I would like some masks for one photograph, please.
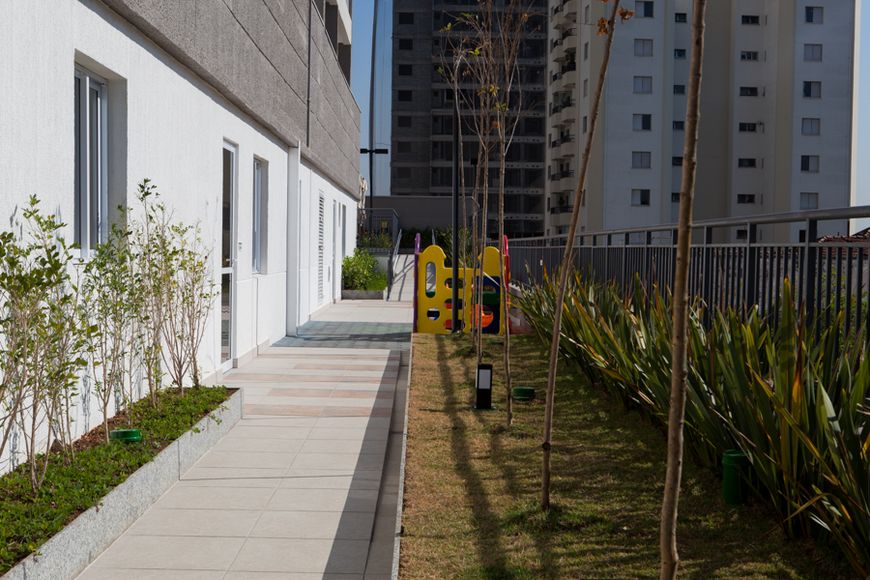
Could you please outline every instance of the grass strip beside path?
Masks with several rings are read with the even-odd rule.
[[[135,403],[129,413],[112,419],[110,426],[140,428],[143,434],[142,443],[105,443],[102,425],[85,435],[76,445],[75,461],[69,463],[58,453],[52,455],[43,486],[34,494],[31,488],[27,467],[23,465],[0,478],[0,575],[33,552],[80,514],[96,504],[110,491],[207,415],[220,407],[231,393],[224,387],[197,388],[186,389],[182,397],[177,390],[160,391],[158,407],[152,407],[147,397]]]
[[[475,365],[467,337],[414,335],[401,561],[401,578],[626,578],[657,577],[659,521],[667,443],[660,430],[588,386],[563,363],[557,388],[553,465],[553,508],[547,516],[539,511],[543,399],[548,361],[535,337],[516,337],[512,343],[515,386],[535,386],[539,401],[515,404],[515,425],[506,431],[503,410],[479,412],[473,410]],[[827,578],[848,577],[848,570],[829,551],[817,548],[811,541],[787,541],[774,519],[760,504],[729,508],[720,497],[721,483],[713,474],[688,462],[685,467],[679,529],[682,578]],[[485,359],[495,366],[494,403],[503,409],[499,341],[489,340]]]

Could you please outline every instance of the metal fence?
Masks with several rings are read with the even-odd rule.
[[[784,280],[790,280],[796,299],[805,310],[807,319],[829,325],[842,312],[846,331],[870,324],[868,293],[870,289],[870,235],[818,237],[821,231],[846,231],[850,220],[870,217],[870,205],[850,208],[764,215],[751,218],[700,221],[693,223],[689,281],[689,296],[702,299],[708,306],[741,309],[757,305],[762,314],[778,312]],[[656,287],[665,294],[672,287],[676,258],[676,232],[674,225],[647,228],[638,228],[581,234],[575,238],[574,267],[592,280],[616,283],[627,293],[636,279],[648,290]],[[514,239],[510,241],[513,280],[521,284],[539,283],[546,273],[558,270],[566,245],[566,236]],[[789,240],[793,235],[799,242],[777,240]],[[732,241],[736,235],[743,239]]]

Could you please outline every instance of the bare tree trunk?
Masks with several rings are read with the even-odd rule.
[[[696,161],[699,115],[699,102],[704,42],[704,23],[706,0],[694,0],[692,32],[693,38],[686,117],[686,128],[683,155],[682,184],[680,197],[676,265],[673,295],[671,386],[668,431],[667,464],[661,517],[660,544],[661,567],[659,576],[663,580],[676,578],[679,562],[676,533],[683,458],[684,419],[686,402],[687,376],[687,347],[686,343],[688,299],[688,272],[690,256],[692,211],[696,172]]]
[[[573,263],[573,247],[585,190],[585,184],[591,151],[600,109],[600,104],[609,63],[616,21],[619,10],[620,0],[615,0],[607,27],[604,55],[592,104],[591,116],[573,203],[572,213],[566,245],[559,273],[559,284],[554,311],[554,318],[549,357],[549,364],[546,397],[544,434],[543,439],[542,493],[541,506],[544,511],[549,510],[550,505],[551,455],[551,447],[557,366],[561,331],[561,322],[568,279]]]
[[[505,259],[504,229],[505,207],[506,144],[503,132],[500,137],[499,150],[499,199],[498,218],[499,226],[498,241],[500,252],[499,260],[500,272],[501,300],[503,308],[500,314],[504,330],[503,342],[503,358],[506,406],[506,425],[510,427],[513,419],[512,400],[512,387],[510,361],[510,341],[508,311],[509,288],[506,276]],[[500,127],[500,131],[504,130]]]

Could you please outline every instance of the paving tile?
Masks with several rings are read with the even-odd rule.
[[[367,540],[371,537],[374,520],[374,513],[368,512],[291,511],[267,511],[262,514],[250,534],[251,537],[327,539],[331,538],[344,539]]]
[[[105,552],[92,565],[98,568],[130,568],[176,570],[227,570],[245,541],[243,538],[169,537],[123,535]]]
[[[307,438],[308,440],[327,439],[354,439],[358,440],[367,439],[375,440],[378,439],[387,439],[389,434],[387,429],[346,428],[334,427],[325,427],[323,428],[318,427],[311,429]]]
[[[265,508],[275,490],[268,488],[209,487],[174,486],[156,502],[155,507],[163,509],[181,508],[194,509],[256,510]]]
[[[305,440],[298,439],[258,438],[254,437],[246,438],[234,437],[236,438],[224,438],[216,444],[213,450],[220,451],[243,452],[247,452],[268,451],[274,453],[296,453],[301,450]]]
[[[295,469],[291,468],[280,481],[279,487],[295,489],[351,489],[379,489],[381,474],[380,470],[342,470],[306,469]]]
[[[302,417],[287,417],[275,418],[253,417],[245,417],[238,423],[236,427],[242,426],[249,427],[262,427],[266,426],[277,427],[310,427],[314,426],[317,420],[316,418]],[[272,390],[271,386],[268,390]]]
[[[311,540],[252,538],[246,541],[232,565],[231,571],[259,571],[321,573],[352,573],[363,574],[368,546],[368,541],[350,540]]]
[[[266,468],[270,469],[289,468],[296,457],[296,453],[274,453],[262,451],[227,451],[214,449],[206,453],[195,465],[201,467],[228,468]]]
[[[386,449],[387,440],[320,440],[309,440],[304,442],[300,449],[300,453],[318,453],[322,454],[345,453],[384,453]]]
[[[316,420],[315,428],[373,428],[371,429],[379,428],[388,429],[390,425],[389,419],[377,419],[373,420],[368,418],[332,417],[323,417]]]
[[[284,469],[228,468],[201,467],[195,466],[183,475],[177,486],[218,487],[249,487],[276,488],[288,470]]]
[[[172,536],[208,536],[231,537],[246,537],[252,529],[260,516],[260,511],[227,510],[219,509],[210,510],[202,509],[150,509],[133,524],[127,533],[131,535]]]
[[[91,565],[76,580],[204,580],[220,580],[224,578],[224,571],[188,570],[157,570],[122,568],[98,568]]]
[[[378,490],[334,489],[293,489],[279,488],[274,494],[266,508],[269,510],[306,511],[360,512],[375,512],[378,494]]]
[[[245,415],[287,416],[308,416],[317,417],[321,415],[322,407],[316,406],[290,405],[270,404],[245,404],[243,411]]]
[[[292,467],[297,468],[328,469],[360,469],[364,470],[379,469],[383,468],[384,458],[383,454],[361,454],[351,453],[347,454],[337,453],[332,454],[301,454],[297,455],[293,462]]]
[[[304,573],[266,572],[254,572],[250,571],[240,572],[229,571],[224,577],[223,575],[224,580],[363,580],[363,575],[359,574],[326,574]]]
[[[307,427],[260,425],[253,425],[246,421],[245,423],[235,426],[224,438],[243,438],[247,437],[260,438],[287,439],[304,439],[309,435],[311,428]]]

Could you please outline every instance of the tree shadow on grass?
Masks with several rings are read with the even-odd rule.
[[[470,405],[468,392],[458,392],[465,386],[456,384],[450,372],[450,365],[446,364],[447,355],[444,340],[437,340],[437,359],[446,363],[439,365],[440,382],[444,395],[444,409],[449,419],[451,431],[451,454],[456,472],[463,480],[476,531],[475,536],[479,560],[482,565],[485,576],[491,578],[514,578],[515,574],[509,569],[505,548],[502,541],[500,518],[494,513],[482,478],[472,464],[470,448],[467,435],[468,428],[460,414],[460,409]]]

